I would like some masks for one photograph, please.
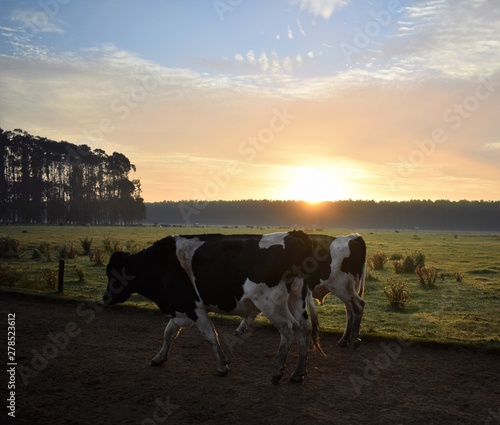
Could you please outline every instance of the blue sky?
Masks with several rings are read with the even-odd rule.
[[[59,0],[18,1],[4,0],[0,4],[0,126],[7,130],[21,128],[34,134],[124,153],[136,164],[146,200],[213,199],[305,199],[310,201],[337,199],[500,199],[500,2],[493,0],[362,1],[358,0],[271,0],[93,1]]]

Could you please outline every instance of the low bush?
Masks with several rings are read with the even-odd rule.
[[[13,268],[9,266],[5,266],[0,264],[0,281],[2,286],[13,287],[17,286],[26,279],[26,274],[22,271]]]
[[[78,252],[73,242],[68,244],[65,244],[59,247],[59,250],[58,255],[60,259],[74,259],[78,256]]]
[[[385,264],[388,260],[388,259],[385,253],[380,252],[374,254],[370,256],[368,256],[367,261],[369,267],[374,270],[383,270]]]
[[[393,262],[394,269],[397,274],[408,273],[414,273],[416,269],[420,266],[425,266],[425,254],[419,251],[415,251],[409,254],[408,254],[403,258],[398,259]]]
[[[103,248],[95,248],[90,251],[89,256],[90,259],[95,265],[100,266],[104,266],[108,259],[108,256],[106,252]]]
[[[46,268],[42,270],[42,276],[48,290],[56,290],[58,281],[58,273],[55,269]]]
[[[86,239],[80,239],[80,243],[83,250],[83,254],[85,255],[89,255],[92,247],[92,244],[93,238],[91,238],[89,239],[87,235],[85,238]]]
[[[410,300],[410,292],[405,285],[408,283],[408,280],[402,281],[394,279],[388,279],[388,285],[384,289],[384,293],[388,300],[391,307],[397,309],[401,310],[405,309],[406,305]]]
[[[81,283],[85,282],[86,273],[85,269],[81,266],[77,266],[75,269],[75,271],[78,277],[78,281]]]
[[[41,242],[38,247],[38,249],[40,252],[45,258],[47,262],[49,262],[53,261],[54,248],[53,247],[49,242]]]
[[[120,250],[120,243],[118,240],[110,238],[111,237],[105,237],[103,240],[103,244],[105,252],[109,254],[111,254],[115,252]]]
[[[21,252],[21,246],[19,241],[9,236],[0,236],[0,257],[5,258],[18,258]]]
[[[430,287],[434,286],[438,275],[436,270],[434,266],[428,267],[421,265],[415,269],[415,273],[417,276],[421,285],[425,287]]]

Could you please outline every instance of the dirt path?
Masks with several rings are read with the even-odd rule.
[[[430,424],[459,423],[500,424],[500,356],[461,350],[429,349],[403,343],[365,342],[356,352],[334,346],[338,336],[323,335],[323,347],[328,355],[326,359],[313,351],[310,356],[309,373],[304,384],[291,384],[285,379],[279,387],[271,385],[271,364],[280,339],[274,328],[259,325],[249,338],[239,339],[231,335],[236,323],[216,322],[224,349],[230,360],[230,374],[224,378],[215,377],[215,360],[209,347],[195,328],[185,329],[175,342],[167,363],[161,368],[148,367],[149,362],[161,346],[163,329],[167,319],[159,314],[113,307],[104,309],[97,305],[55,302],[0,293],[0,309],[6,335],[7,313],[15,313],[17,369],[15,394],[16,402],[16,423],[21,424],[259,424]],[[285,375],[290,376],[297,357],[294,349],[290,354]],[[1,395],[7,394],[8,374],[3,374]],[[0,423],[9,418],[4,406]],[[2,348],[2,362],[7,363],[6,349]]]

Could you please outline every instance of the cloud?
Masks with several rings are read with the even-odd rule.
[[[495,150],[500,149],[500,142],[495,142],[497,143],[488,143],[484,144],[483,149],[486,150]]]
[[[307,36],[305,31],[302,26],[300,20],[297,20],[297,26],[301,35],[304,37],[306,37]]]
[[[452,3],[445,0],[433,0],[402,9],[402,15],[397,19],[398,30],[395,37],[382,49],[383,57],[395,62],[403,63],[410,69],[426,70],[429,76],[452,78],[469,78],[480,75],[491,74],[499,69],[499,64],[497,59],[500,55],[500,34],[498,30],[498,23],[500,19],[500,8],[493,6],[492,2],[461,0]]]
[[[21,23],[28,34],[33,35],[39,32],[44,33],[55,33],[62,34],[65,32],[63,28],[64,23],[59,19],[50,16],[42,10],[27,9],[29,10],[17,10],[11,15],[11,21]]]
[[[344,7],[348,4],[350,0],[300,0],[300,10],[306,10],[310,13],[315,16],[320,16],[327,20],[331,17],[332,13],[336,10]],[[296,3],[296,0],[292,0],[293,3]]]

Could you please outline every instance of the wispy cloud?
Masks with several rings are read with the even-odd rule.
[[[340,9],[344,7],[348,4],[350,0],[300,0],[300,9],[305,10],[315,16],[320,16],[326,20],[329,20],[332,14],[335,10]],[[294,4],[298,0],[291,0]]]
[[[458,0],[454,3],[444,0],[433,0],[405,8],[402,17],[398,22],[399,28],[396,39],[385,47],[383,53],[394,61],[404,63],[412,69],[426,69],[429,75],[450,78],[468,78],[495,72],[500,68],[498,57],[500,57],[500,34],[498,30],[498,23],[500,19],[500,8],[493,6],[491,2],[479,1]]]
[[[11,17],[11,21],[21,24],[26,29],[31,29],[36,28],[37,32],[48,33],[54,33],[63,34],[65,31],[63,27],[64,26],[64,22],[54,17],[51,17],[41,10],[29,9],[25,10],[16,10]]]
[[[500,150],[500,142],[495,142],[497,143],[488,143],[484,144],[483,149],[486,150]]]

